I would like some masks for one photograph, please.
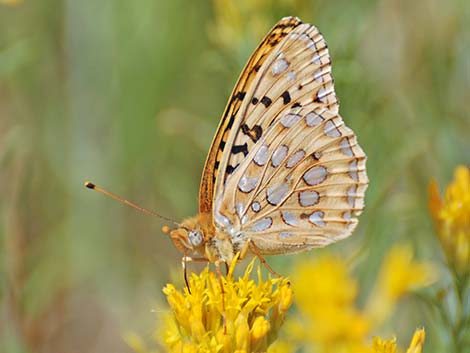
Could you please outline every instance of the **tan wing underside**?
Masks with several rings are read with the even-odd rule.
[[[274,121],[282,110],[290,107],[297,109],[308,102],[314,101],[317,105],[328,109],[333,112],[338,112],[338,105],[333,85],[333,79],[331,75],[330,57],[323,37],[313,25],[303,24],[293,30],[275,49],[267,59],[247,91],[245,101],[240,110],[239,125],[234,127],[227,142],[231,147],[232,151],[227,156],[226,160],[221,160],[221,167],[226,169],[225,177],[218,180],[215,195],[223,193],[224,183],[229,176],[246,157],[249,152],[259,140],[271,127]]]
[[[234,243],[253,240],[263,254],[291,253],[329,244],[350,235],[357,223],[357,218],[364,205],[364,194],[368,181],[365,169],[365,154],[357,143],[355,134],[346,126],[338,113],[339,107],[334,90],[330,59],[326,44],[322,36],[315,27],[307,24],[299,24],[268,54],[263,64],[251,81],[240,104],[231,130],[225,130],[224,140],[226,151],[218,160],[220,170],[214,186],[214,223],[221,231],[234,236]]]
[[[222,157],[227,144],[228,135],[234,124],[236,119],[240,119],[240,110],[246,91],[269,55],[285,36],[302,23],[300,19],[289,17],[281,20],[267,35],[252,55],[241,74],[229,100],[216,133],[206,160],[201,181],[199,195],[199,212],[212,214],[214,197],[214,186],[219,173]]]
[[[226,192],[219,206],[220,213],[230,221],[233,228],[241,230],[246,237],[254,241],[263,254],[292,253],[326,245],[349,236],[357,224],[357,218],[364,206],[364,194],[368,181],[365,169],[366,157],[359,145],[352,130],[345,126],[341,117],[313,103],[295,111],[298,117],[295,123],[286,128],[283,124],[286,120],[278,119],[260,143],[255,146],[233,175],[227,179]],[[240,181],[244,176],[255,180],[256,187],[250,192],[244,192],[240,186]],[[274,155],[286,145],[286,153],[279,158]],[[281,119],[290,109],[280,114]]]

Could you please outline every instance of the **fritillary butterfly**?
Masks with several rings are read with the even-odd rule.
[[[199,215],[185,220],[175,229],[170,231],[171,239],[185,257],[219,263],[231,263],[236,253],[257,255],[293,253],[327,245],[349,236],[357,225],[357,218],[364,206],[364,195],[368,182],[365,168],[366,156],[358,144],[355,133],[346,126],[338,113],[339,105],[334,89],[330,57],[325,40],[315,26],[303,23],[297,18],[289,17],[281,20],[267,35],[252,55],[242,73],[231,95],[206,160],[199,193]]]

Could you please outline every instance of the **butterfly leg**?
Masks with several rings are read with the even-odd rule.
[[[244,260],[247,255],[250,248],[251,240],[248,240],[248,241],[244,243],[243,247],[241,248],[240,253],[239,260]]]
[[[190,262],[208,262],[208,259],[204,258],[194,258],[187,256],[183,256],[181,262],[182,260],[182,265],[185,283],[188,290],[189,294],[191,294],[191,290],[189,284],[187,273],[187,263]]]
[[[248,240],[247,243],[250,250],[257,256],[260,261],[271,274],[277,277],[281,277],[282,276],[271,268],[271,267],[264,258],[261,253],[259,249],[254,243],[252,240]]]
[[[227,265],[226,261],[218,260],[215,263],[216,271],[218,275],[220,284],[221,292],[221,298],[223,315],[222,316],[223,320],[224,332],[225,335],[227,332],[226,317],[225,302],[225,294],[222,277],[223,277],[222,272],[220,267],[221,263],[225,263],[226,267]]]

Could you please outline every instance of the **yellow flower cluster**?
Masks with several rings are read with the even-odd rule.
[[[374,352],[374,348],[382,342],[385,350],[379,351],[387,352],[387,347],[391,347],[393,343],[376,340],[373,347],[370,346],[369,339],[372,329],[376,329],[391,315],[399,299],[414,289],[426,286],[435,280],[435,268],[430,264],[413,260],[411,248],[403,245],[392,248],[386,257],[379,272],[379,278],[367,301],[364,308],[358,308],[356,304],[359,288],[357,281],[351,276],[345,261],[328,253],[313,260],[301,263],[295,268],[292,280],[300,317],[292,318],[287,324],[287,334],[300,344],[310,347],[315,347],[315,352],[342,352],[355,353]]]
[[[411,247],[402,245],[391,248],[384,260],[377,279],[376,284],[370,296],[366,307],[369,317],[373,318],[376,325],[382,323],[393,311],[399,299],[413,290],[428,286],[437,280],[437,270],[432,264],[425,262],[418,262],[414,261]]]
[[[444,199],[440,198],[438,187],[435,181],[430,182],[429,191],[430,198],[429,203],[430,209],[436,225],[439,239],[443,248],[449,264],[457,271],[463,273],[470,273],[470,168],[463,166],[458,166],[455,171],[453,182],[447,187]]]
[[[413,289],[429,285],[435,278],[434,269],[430,264],[414,261],[410,247],[398,246],[391,249],[384,261],[377,281],[364,308],[357,308],[356,303],[359,292],[358,282],[351,276],[344,260],[327,253],[313,260],[301,262],[294,270],[293,284],[299,313],[290,319],[284,332],[285,340],[277,340],[278,332],[293,301],[293,291],[287,278],[263,279],[259,266],[256,280],[251,278],[254,266],[254,260],[249,264],[243,276],[235,280],[232,275],[235,261],[226,277],[219,277],[207,268],[200,274],[192,274],[189,283],[190,291],[186,288],[182,291],[177,290],[174,285],[168,284],[163,290],[172,311],[167,316],[164,327],[157,327],[156,339],[171,352],[238,352],[256,352],[285,353],[294,352],[296,348],[323,353],[395,353],[397,349],[395,340],[384,340],[376,336],[370,344],[371,332],[391,314],[398,300]],[[416,331],[407,353],[421,353],[424,342],[424,329]],[[126,340],[138,353],[150,353],[142,339],[135,335],[129,335]]]
[[[164,343],[171,352],[265,352],[269,346],[277,337],[278,331],[292,302],[293,296],[289,282],[286,278],[268,279],[264,280],[259,269],[257,281],[249,278],[254,266],[253,260],[246,270],[243,276],[236,280],[232,277],[233,266],[227,276],[220,278],[207,268],[200,274],[192,274],[189,283],[190,290],[179,291],[170,283],[163,289],[172,311],[167,323],[163,339]]]

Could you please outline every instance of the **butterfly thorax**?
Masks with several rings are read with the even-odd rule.
[[[204,258],[211,262],[215,262],[221,260],[227,263],[231,263],[235,251],[230,236],[217,230],[213,224],[211,215],[208,213],[201,213],[194,217],[186,219],[182,222],[179,227],[171,231],[170,236],[176,247],[186,256]]]

